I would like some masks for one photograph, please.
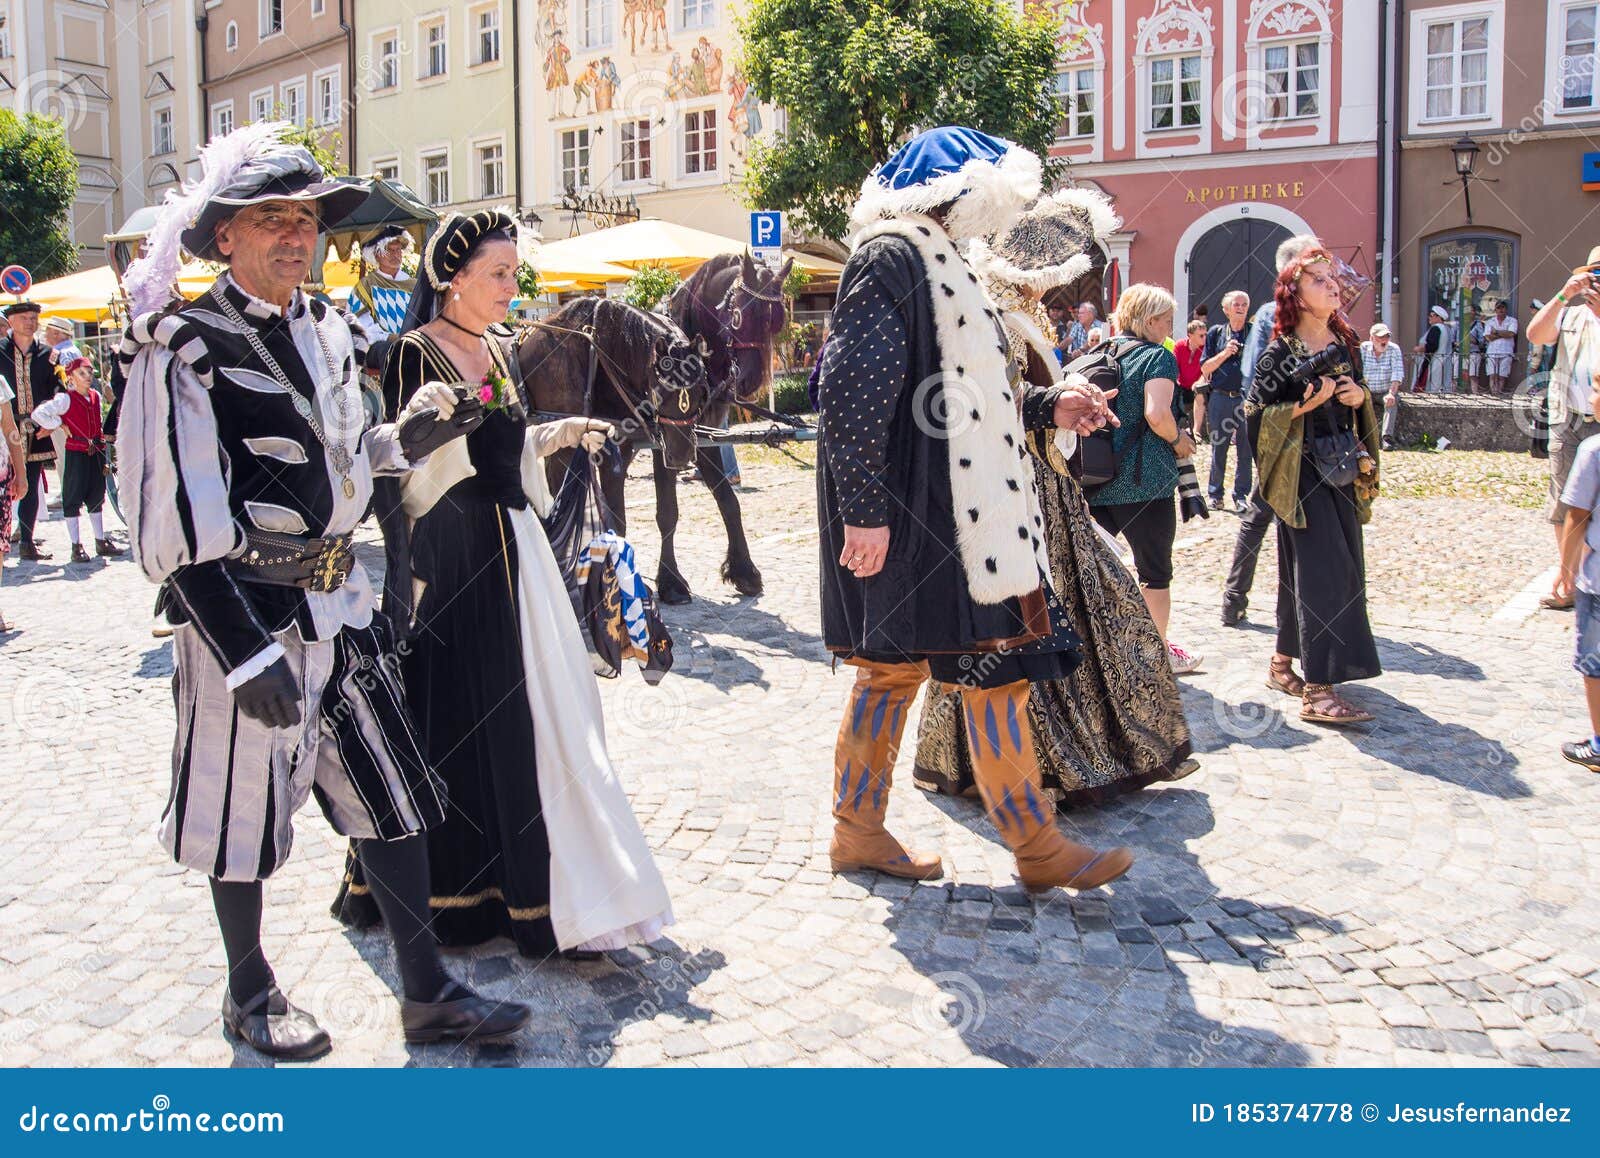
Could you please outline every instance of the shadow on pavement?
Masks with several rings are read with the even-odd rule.
[[[1187,845],[1210,832],[1216,822],[1206,794],[1178,787],[1132,795],[1102,808],[1073,813],[1062,822],[1066,832],[1098,846],[1129,843],[1140,857],[1130,875],[1106,889],[1078,894],[1057,890],[1032,898],[1018,885],[930,884],[860,880],[892,903],[886,923],[906,961],[940,988],[938,999],[880,990],[879,999],[900,1002],[920,1025],[935,1033],[951,1025],[971,1051],[1009,1066],[1304,1066],[1314,1061],[1301,1046],[1270,1030],[1222,1021],[1200,1011],[1180,966],[1189,961],[1229,966],[1264,978],[1287,966],[1281,947],[1300,939],[1297,930],[1311,925],[1342,932],[1337,923],[1299,909],[1221,896]],[[937,796],[934,806],[991,840],[999,840],[975,801]]]
[[[1350,700],[1379,717],[1373,724],[1344,729],[1342,733],[1361,753],[1397,768],[1502,799],[1524,799],[1533,796],[1533,790],[1515,771],[1519,764],[1518,757],[1501,743],[1466,726],[1442,721],[1368,683],[1347,686]]]

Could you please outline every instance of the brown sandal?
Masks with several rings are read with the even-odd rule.
[[[1307,684],[1304,688],[1302,707],[1300,717],[1303,721],[1323,724],[1344,725],[1367,723],[1376,719],[1372,714],[1349,703],[1336,694],[1331,684]]]
[[[1275,656],[1269,663],[1269,672],[1266,683],[1267,687],[1297,698],[1301,697],[1305,689],[1305,681],[1292,670],[1293,658],[1288,659],[1280,666]]]

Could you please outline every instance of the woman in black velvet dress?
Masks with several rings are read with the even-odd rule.
[[[1336,685],[1379,676],[1381,667],[1367,612],[1362,524],[1368,522],[1377,488],[1381,439],[1370,394],[1363,383],[1358,339],[1340,311],[1341,290],[1332,256],[1319,245],[1304,250],[1280,275],[1276,287],[1276,334],[1257,364],[1245,412],[1258,466],[1261,495],[1276,514],[1279,567],[1276,650],[1269,667],[1268,685],[1301,699],[1301,720],[1333,726],[1372,722],[1373,714],[1340,696]],[[1312,376],[1299,368],[1314,355],[1331,359],[1326,374]],[[1304,676],[1292,669],[1298,658]]]
[[[490,414],[449,456],[434,455],[405,496],[404,526],[386,528],[390,558],[385,605],[397,627],[410,625],[402,662],[409,703],[429,758],[448,786],[446,822],[429,832],[434,930],[444,945],[472,945],[505,935],[528,957],[575,949],[607,949],[654,938],[671,917],[664,885],[606,754],[595,683],[570,604],[525,488],[524,459],[605,437],[585,418],[527,428],[515,410],[491,406]],[[422,272],[440,305],[435,318],[402,334],[388,353],[384,376],[385,408],[395,410],[426,383],[436,381],[518,394],[503,338],[488,325],[504,317],[516,290],[515,226],[505,214],[488,211],[448,220],[428,246]],[[334,909],[347,922],[366,926],[378,913],[353,861]],[[409,325],[428,308],[414,299]]]

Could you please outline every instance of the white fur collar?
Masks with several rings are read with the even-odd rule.
[[[979,603],[994,604],[1039,590],[1050,569],[1043,545],[1043,523],[1026,450],[1019,403],[1009,378],[1010,352],[999,327],[1000,313],[949,236],[934,220],[920,214],[870,224],[856,237],[857,247],[878,236],[896,235],[912,243],[923,259],[939,342],[940,376],[918,386],[911,405],[925,434],[947,440],[957,543],[972,597]],[[927,415],[943,415],[945,420],[937,429]]]

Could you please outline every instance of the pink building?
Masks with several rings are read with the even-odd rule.
[[[1270,291],[1275,247],[1290,234],[1313,232],[1360,271],[1377,276],[1380,224],[1379,116],[1381,93],[1379,0],[1035,0],[1056,12],[1064,27],[1057,84],[1066,110],[1052,154],[1070,162],[1069,182],[1101,188],[1113,197],[1126,225],[1103,256],[1118,261],[1122,285],[1144,280],[1171,287],[1185,315],[1204,302],[1216,317],[1222,293],[1244,288],[1258,304]],[[1374,316],[1370,291],[1351,312],[1358,325]],[[1091,300],[1101,286],[1099,267],[1077,291]]]

